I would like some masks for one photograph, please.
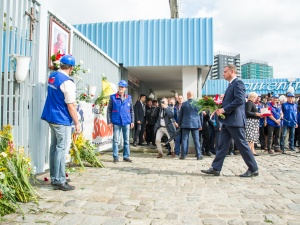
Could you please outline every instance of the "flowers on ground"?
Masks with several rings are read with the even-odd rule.
[[[12,128],[9,124],[0,131],[0,191],[1,195],[0,202],[0,216],[2,216],[16,211],[17,208],[20,208],[17,202],[28,202],[34,200],[37,204],[37,192],[33,188],[29,180],[33,177],[30,158],[26,157],[22,148],[18,149],[19,150],[15,149],[12,136]]]
[[[80,164],[82,168],[85,168],[83,164],[83,160],[89,163],[92,167],[104,167],[103,165],[96,156],[95,152],[96,148],[96,146],[92,144],[89,140],[87,140],[84,138],[82,133],[81,133],[77,136],[77,138],[75,134],[72,135],[72,140],[70,153],[72,162],[76,164]]]

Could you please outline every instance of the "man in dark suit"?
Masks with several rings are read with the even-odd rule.
[[[146,96],[145,94],[141,94],[140,97],[140,99],[136,102],[134,106],[135,124],[135,132],[133,146],[137,147],[137,140],[139,140],[138,145],[142,145],[143,147],[143,137],[145,125],[146,119],[145,121],[146,111],[146,107],[144,102],[146,101]]]
[[[239,150],[248,168],[246,172],[240,175],[240,177],[250,177],[258,175],[258,167],[253,155],[251,152],[248,144],[245,137],[245,127],[246,123],[245,114],[245,86],[243,82],[237,78],[237,71],[235,65],[227,65],[224,69],[224,73],[223,75],[225,80],[229,81],[229,85],[226,91],[222,104],[223,108],[216,110],[217,115],[224,114],[226,119],[218,118],[222,124],[219,143],[215,159],[214,160],[210,169],[206,170],[201,170],[201,172],[208,174],[219,176],[225,157],[226,157],[230,142],[228,141],[232,138]]]
[[[182,140],[181,149],[181,155],[180,159],[185,159],[188,151],[189,134],[191,131],[194,142],[196,154],[197,159],[199,160],[203,159],[200,149],[199,130],[202,130],[201,117],[198,112],[199,109],[193,104],[194,98],[193,100],[194,96],[193,92],[189,91],[187,94],[187,101],[183,103],[178,117],[178,124],[181,129]]]

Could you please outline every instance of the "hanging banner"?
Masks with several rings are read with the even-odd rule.
[[[113,130],[109,129],[107,122],[107,107],[110,95],[117,92],[117,86],[111,82],[107,81],[106,77],[103,76],[102,83],[102,87],[101,100],[95,105],[92,103],[88,103],[83,101],[79,102],[78,106],[78,110],[79,118],[82,123],[82,128],[83,136],[97,146],[99,151],[106,150],[112,148]]]

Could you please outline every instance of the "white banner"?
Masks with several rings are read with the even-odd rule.
[[[94,107],[93,103],[88,103],[81,101],[78,108],[79,118],[81,120],[82,124],[82,128],[83,136],[97,146],[99,151],[108,150],[106,149],[112,148],[112,144],[113,132],[108,128],[106,115],[107,113],[107,106],[98,106],[98,105]]]

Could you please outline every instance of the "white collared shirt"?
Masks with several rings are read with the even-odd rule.
[[[230,85],[233,81],[234,80],[238,77],[234,77],[231,81],[229,81]]]
[[[70,80],[66,80],[68,81],[63,82],[60,86],[61,91],[64,93],[65,101],[66,104],[76,103],[76,86],[74,82]],[[69,77],[69,76],[64,70],[60,70],[58,71],[64,74]]]

